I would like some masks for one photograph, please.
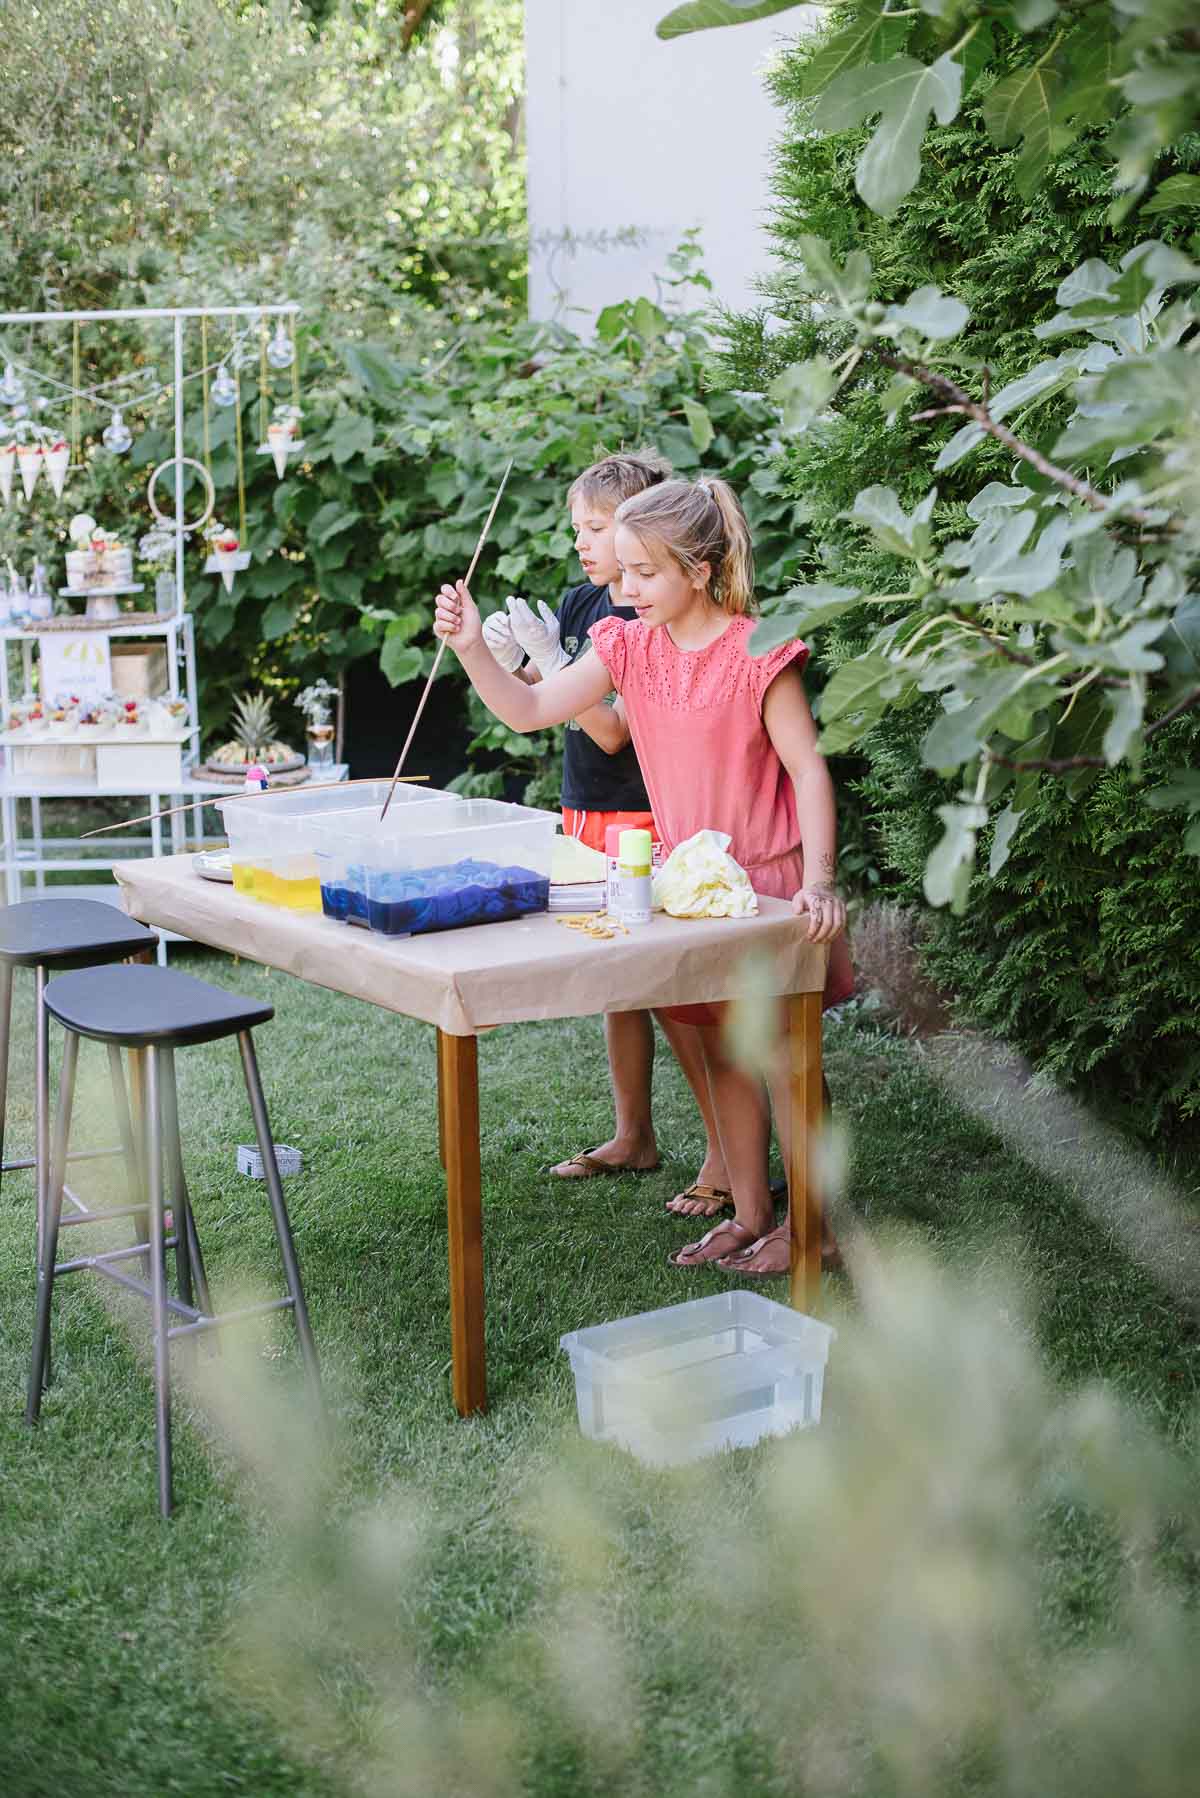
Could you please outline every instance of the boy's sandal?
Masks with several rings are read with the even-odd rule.
[[[711,1253],[703,1253],[716,1238],[734,1230],[742,1237],[749,1239],[751,1243],[757,1240],[751,1230],[734,1219],[721,1221],[696,1242],[686,1245],[668,1257],[669,1264],[681,1269],[699,1267],[716,1261],[719,1265],[722,1254],[729,1254],[728,1250],[717,1249]]]
[[[694,1182],[691,1186],[675,1195],[664,1207],[668,1215],[686,1218],[700,1217],[705,1218],[718,1216],[725,1211],[734,1209],[733,1193],[701,1182]],[[705,1208],[690,1212],[677,1211],[676,1207],[681,1200],[698,1200]]]
[[[645,1168],[624,1164],[610,1163],[597,1159],[591,1151],[580,1151],[570,1156],[550,1170],[554,1177],[565,1180],[581,1179],[630,1173],[635,1174],[656,1172],[660,1165],[659,1161]],[[577,1174],[557,1173],[557,1167],[578,1167],[581,1171]]]

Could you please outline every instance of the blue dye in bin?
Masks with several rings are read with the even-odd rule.
[[[520,866],[504,866],[467,858],[451,865],[400,872],[371,873],[365,906],[371,929],[386,935],[410,935],[474,925],[485,922],[512,920],[549,908],[549,877]],[[362,899],[360,893],[351,893],[350,901]]]

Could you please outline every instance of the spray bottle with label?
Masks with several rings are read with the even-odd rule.
[[[647,924],[651,921],[652,903],[652,837],[648,830],[630,829],[620,832],[617,906],[616,914],[625,925]]]

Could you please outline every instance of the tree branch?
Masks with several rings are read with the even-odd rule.
[[[1010,449],[1014,455],[1028,463],[1046,478],[1073,494],[1094,510],[1101,512],[1109,510],[1110,502],[1090,484],[1055,464],[1000,423],[992,418],[985,403],[977,401],[947,377],[874,345],[875,353],[885,365],[920,382],[945,398],[949,403],[937,411],[961,413],[972,419],[987,433]],[[1151,515],[1142,509],[1129,508],[1122,516],[1143,526],[1152,524]]]
[[[408,50],[426,15],[434,4],[434,0],[409,0],[404,9],[401,36],[401,47],[404,52]]]
[[[990,761],[1018,772],[1035,771],[1058,774],[1088,767],[1104,768],[1110,765],[1105,757],[1084,755],[1054,759],[1018,760],[984,750]],[[1142,741],[1147,742],[1178,717],[1200,705],[1200,687],[1195,687],[1165,713],[1146,728]]]

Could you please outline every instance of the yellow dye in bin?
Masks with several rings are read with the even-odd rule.
[[[248,897],[256,897],[254,879],[255,871],[249,863],[233,862],[232,866],[233,886],[236,893]]]
[[[320,912],[321,907],[319,879],[315,875],[290,878],[279,874],[268,867],[258,866],[253,869],[253,896],[264,903],[286,909]]]

